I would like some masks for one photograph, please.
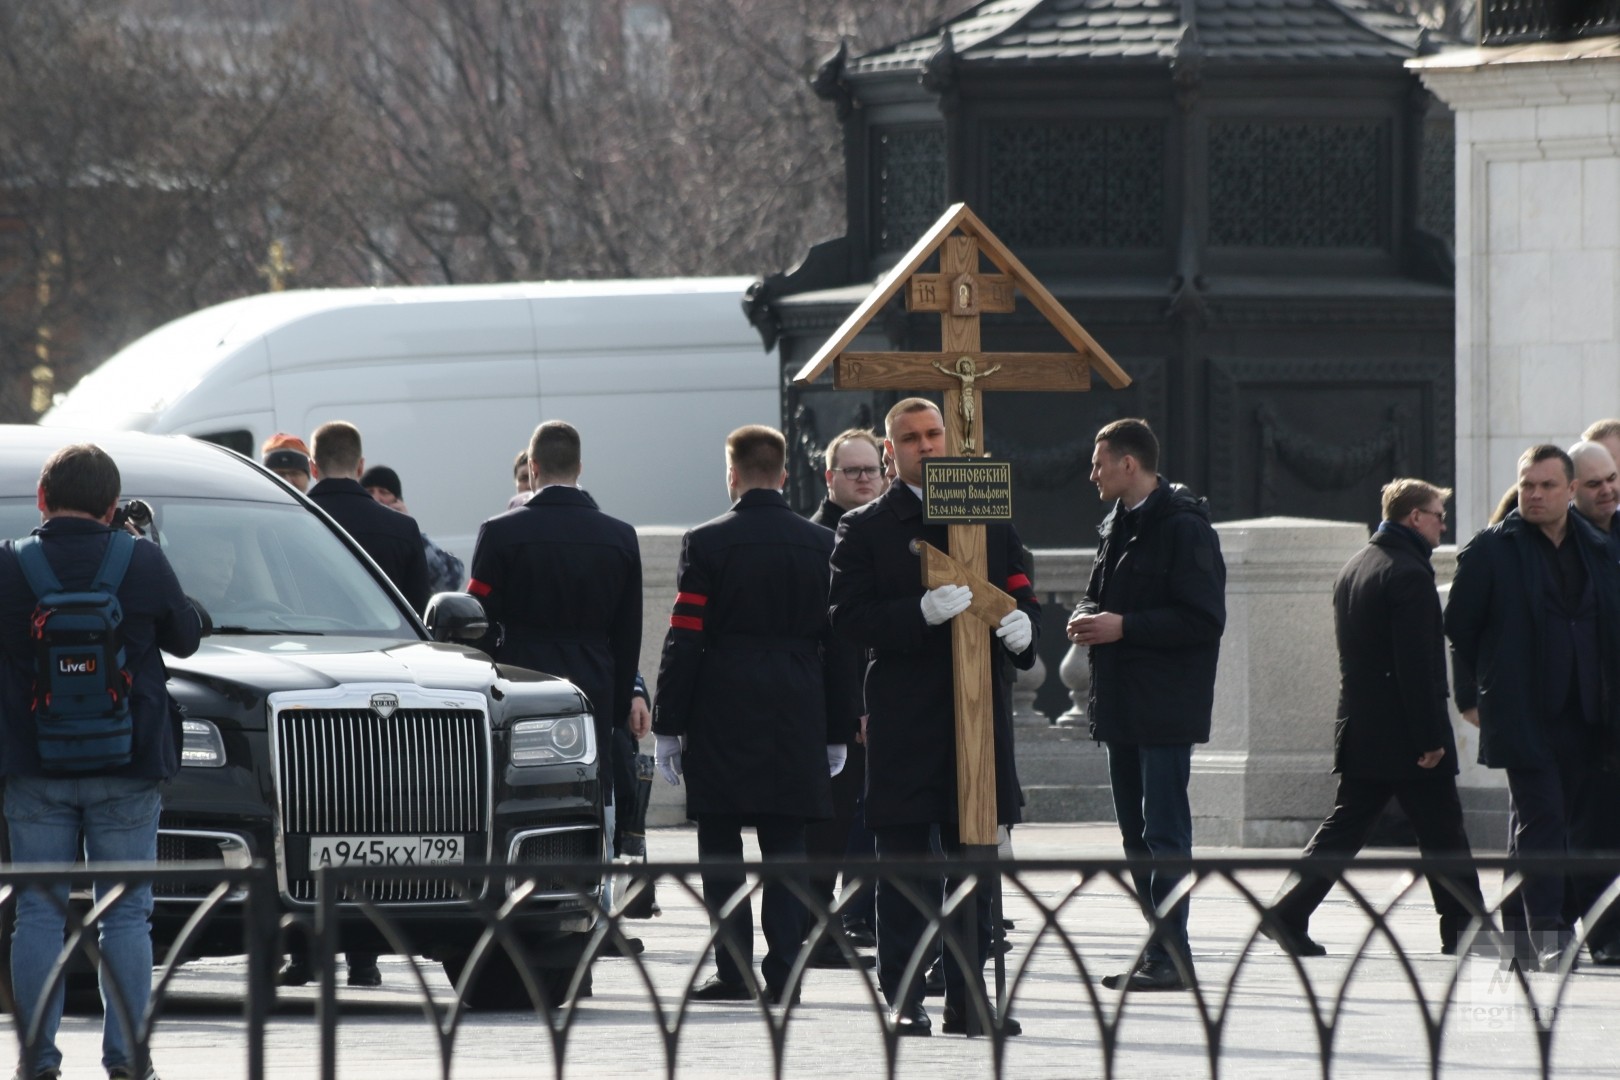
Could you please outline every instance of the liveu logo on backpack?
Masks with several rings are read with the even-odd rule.
[[[117,595],[134,549],[135,539],[123,531],[114,531],[92,585],[87,590],[65,591],[48,562],[38,537],[21,540],[15,546],[21,568],[38,602],[31,622],[35,675],[32,707],[42,770],[49,774],[85,774],[109,771],[129,763],[132,757],[132,723],[128,699],[132,680],[126,669],[122,633],[123,614]]]

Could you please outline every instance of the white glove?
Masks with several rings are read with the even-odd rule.
[[[682,772],[682,740],[679,736],[656,735],[655,762],[663,776],[670,785],[679,786],[680,782],[679,776]]]
[[[956,585],[944,585],[925,593],[921,599],[921,611],[926,623],[932,626],[940,625],[967,610],[971,603],[972,595],[969,587]]]
[[[1003,618],[995,632],[1009,651],[1016,655],[1020,654],[1028,648],[1033,638],[1033,630],[1030,618],[1026,612],[1020,609],[1015,609]]]
[[[826,748],[830,776],[838,776],[844,768],[848,757],[848,749],[846,744],[829,744]]]

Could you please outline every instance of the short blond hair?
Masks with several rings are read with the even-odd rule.
[[[1590,442],[1615,437],[1620,437],[1620,419],[1610,419],[1597,420],[1589,426],[1582,434],[1582,440]]]
[[[781,432],[765,425],[746,425],[733,431],[728,437],[726,443],[727,460],[742,481],[773,486],[779,482],[786,460],[786,441]]]
[[[886,414],[884,424],[885,435],[892,439],[894,423],[900,416],[925,410],[932,410],[939,414],[943,420],[943,413],[938,405],[929,399],[920,397],[910,397],[897,402]]]
[[[1381,490],[1383,520],[1391,522],[1401,522],[1415,510],[1425,508],[1427,504],[1436,499],[1444,503],[1453,496],[1452,489],[1438,486],[1417,478],[1397,478],[1384,485]]]
[[[827,446],[824,457],[825,467],[830,470],[836,468],[837,456],[840,449],[847,443],[853,441],[864,442],[873,448],[881,460],[883,452],[881,440],[871,431],[861,428],[851,428],[836,435]]]

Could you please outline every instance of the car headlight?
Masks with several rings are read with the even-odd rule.
[[[557,718],[523,720],[513,723],[510,729],[510,762],[515,767],[528,767],[595,760],[594,727],[588,715],[575,715]]]
[[[226,753],[221,733],[215,724],[207,720],[187,718],[182,721],[183,737],[181,752],[181,765],[191,767],[223,767],[226,763]]]

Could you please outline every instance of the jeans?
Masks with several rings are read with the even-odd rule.
[[[6,781],[4,805],[14,863],[71,865],[77,858],[81,834],[88,863],[155,863],[160,802],[159,780],[105,777],[57,779],[13,777]],[[153,907],[151,881],[127,882],[127,892],[99,919],[100,983],[105,1011],[102,1066],[130,1066],[134,1030],[126,1031],[118,1013],[121,1004],[133,1028],[141,1023],[150,996],[153,954],[149,922]],[[20,1024],[24,1032],[43,1008],[39,1048],[33,1069],[60,1068],[62,1056],[55,1042],[63,1011],[65,986],[59,979],[47,997],[44,985],[63,948],[68,887],[64,882],[48,895],[37,889],[24,890],[18,895],[12,954],[12,977]],[[94,897],[99,905],[109,887],[98,883]]]
[[[1107,746],[1113,802],[1127,857],[1177,858],[1192,855],[1192,826],[1188,790],[1192,745],[1143,745],[1108,742]],[[1185,899],[1159,921],[1157,933],[1146,955],[1165,954],[1168,949],[1179,949],[1187,965],[1192,963],[1187,931],[1189,906]],[[1145,912],[1156,912],[1183,877],[1157,870],[1133,871],[1134,886]]]

